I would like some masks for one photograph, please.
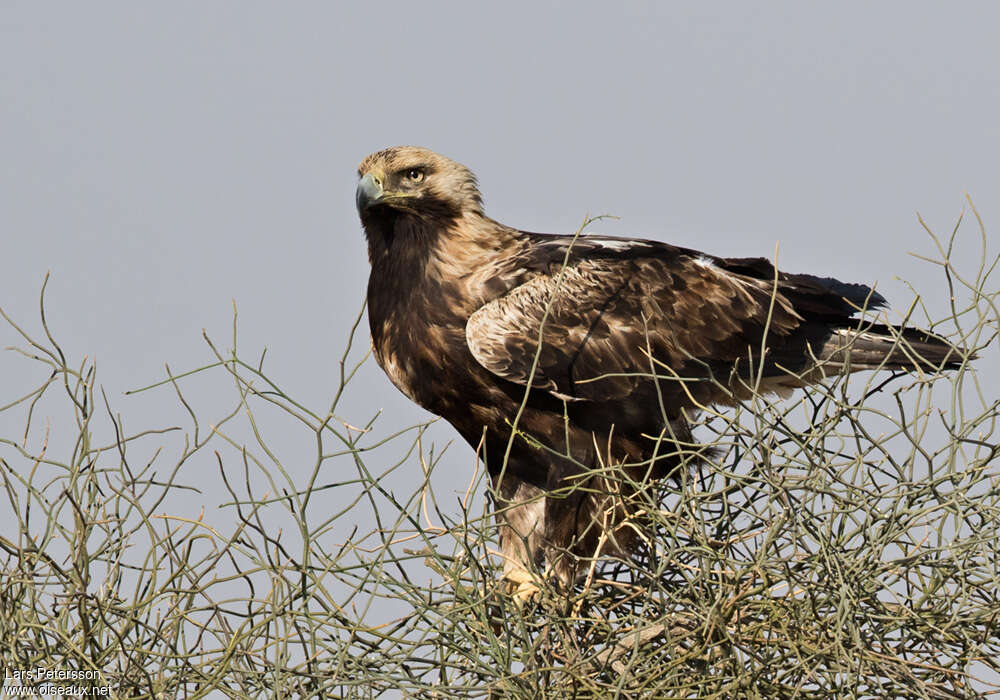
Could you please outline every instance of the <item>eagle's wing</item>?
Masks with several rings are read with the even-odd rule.
[[[780,274],[764,259],[731,260],[711,258],[683,249],[644,243],[629,251],[622,242],[621,250],[598,256],[590,245],[586,255],[565,266],[555,264],[477,310],[467,322],[466,339],[472,354],[481,365],[501,377],[526,386],[534,365],[533,386],[570,400],[615,400],[628,396],[652,374],[703,385],[695,394],[701,400],[726,401],[734,372],[745,379],[759,371],[761,348],[768,346],[762,375],[785,374],[811,365],[812,352],[830,336],[835,322],[846,323],[858,304],[873,294],[869,288],[809,276]],[[689,393],[675,387],[674,395]]]

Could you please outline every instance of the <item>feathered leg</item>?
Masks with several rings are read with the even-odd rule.
[[[545,498],[543,492],[537,487],[507,475],[498,491],[501,500],[497,505],[497,516],[500,523],[500,542],[503,561],[503,577],[511,586],[513,596],[518,603],[522,604],[537,596],[539,589],[534,572],[540,566],[544,555],[543,542],[545,527]]]

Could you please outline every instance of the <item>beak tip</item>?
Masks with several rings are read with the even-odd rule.
[[[361,178],[356,191],[356,205],[360,214],[370,207],[380,199],[382,195],[382,188],[372,174],[368,173]]]

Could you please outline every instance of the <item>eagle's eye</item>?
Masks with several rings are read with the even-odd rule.
[[[412,168],[405,171],[405,176],[408,181],[413,184],[420,183],[424,178],[424,172],[420,169],[416,168]]]

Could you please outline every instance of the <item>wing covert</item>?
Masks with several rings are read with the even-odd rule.
[[[705,378],[721,371],[727,374],[738,359],[758,352],[765,332],[772,285],[719,269],[711,261],[684,255],[671,257],[587,258],[536,276],[477,310],[466,323],[466,341],[477,362],[498,376],[526,386],[537,354],[533,386],[571,400],[607,401],[628,397],[653,371],[650,354],[682,377]],[[788,300],[780,293],[776,295],[768,333],[779,337],[787,334],[802,322]]]

